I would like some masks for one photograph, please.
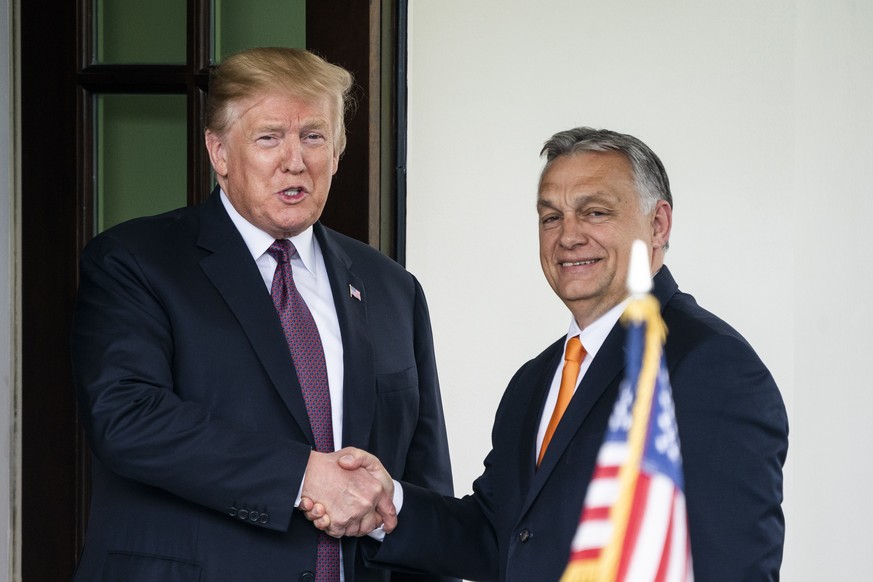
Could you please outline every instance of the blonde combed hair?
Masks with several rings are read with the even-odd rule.
[[[338,155],[342,153],[346,146],[345,114],[352,104],[351,92],[354,82],[351,74],[343,68],[328,62],[313,53],[300,49],[281,47],[262,47],[244,50],[228,57],[211,71],[206,106],[206,129],[221,135],[233,121],[234,105],[248,98],[267,92],[283,91],[308,102],[328,98],[333,114],[334,144]]]

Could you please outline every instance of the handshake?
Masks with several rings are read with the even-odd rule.
[[[394,482],[379,460],[369,452],[350,447],[331,453],[311,452],[307,467],[298,508],[320,530],[333,537],[352,536],[363,536],[380,527],[388,534],[397,526],[397,511],[393,502]]]

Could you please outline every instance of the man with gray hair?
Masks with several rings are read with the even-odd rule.
[[[701,582],[725,582],[778,580],[783,548],[782,469],[787,453],[787,419],[782,398],[768,370],[742,336],[722,320],[700,307],[691,295],[681,292],[663,260],[672,228],[672,197],[666,172],[659,158],[638,138],[610,131],[581,127],[555,134],[541,150],[546,162],[540,178],[538,200],[540,262],[547,281],[572,314],[567,333],[519,369],[510,382],[497,411],[484,472],[473,484],[473,494],[456,500],[401,481],[403,500],[397,529],[371,548],[373,562],[482,580],[522,582],[558,580],[565,567],[595,463],[623,376],[625,331],[618,321],[628,300],[626,281],[633,240],[642,240],[647,247],[655,297],[659,300],[668,332],[665,349],[682,449],[690,541],[695,579]],[[342,527],[332,528],[330,510],[315,504],[307,515],[334,535],[343,534]],[[357,450],[353,460],[341,461],[346,468],[369,467],[376,476],[381,472],[375,458]],[[562,383],[563,360],[579,360],[578,378]],[[554,413],[564,383],[570,384],[566,410]]]

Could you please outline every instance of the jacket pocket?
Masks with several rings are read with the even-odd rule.
[[[125,552],[110,552],[107,558],[101,582],[201,582],[201,568],[199,564],[168,557],[155,556]]]
[[[417,370],[414,365],[401,371],[376,375],[376,384],[378,393],[383,394],[405,390],[412,388],[416,388],[418,384]]]

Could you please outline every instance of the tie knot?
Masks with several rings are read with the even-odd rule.
[[[572,361],[579,364],[584,357],[585,351],[578,336],[573,336],[568,342],[566,347],[565,360]]]
[[[278,263],[288,263],[291,257],[296,253],[296,249],[291,241],[284,239],[278,239],[273,242],[267,251]]]

